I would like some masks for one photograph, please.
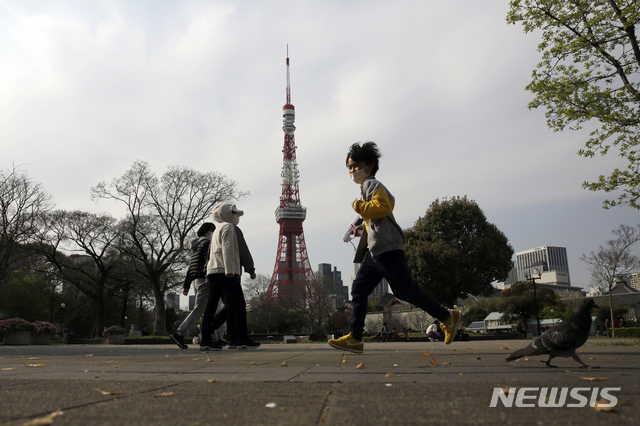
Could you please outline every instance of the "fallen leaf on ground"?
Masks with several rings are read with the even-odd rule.
[[[154,397],[169,397],[174,395],[174,393],[172,392],[163,392],[163,393],[151,395]]]
[[[58,410],[46,416],[34,419],[28,422],[23,424],[23,426],[42,426],[51,425],[54,421],[56,417],[63,414],[62,410]]]
[[[395,375],[395,373],[390,372],[386,374],[385,377],[391,377]]]
[[[15,370],[15,367],[10,367],[12,368],[2,368],[2,371],[8,371]]]
[[[433,358],[430,363],[430,365],[436,365],[438,364],[435,359],[436,358]]]
[[[31,357],[26,359],[30,360],[36,360],[40,358],[38,357]]]
[[[119,395],[123,392],[119,391],[105,391],[98,389],[94,389],[103,394],[101,395]]]
[[[218,379],[214,379],[210,380],[207,380],[209,384],[210,383],[218,383]]]
[[[615,412],[614,407],[607,406],[611,403],[611,401],[604,399],[600,399],[594,403],[593,407],[596,411],[601,412],[608,412],[610,413]]]
[[[286,367],[288,366],[287,361],[283,361],[283,362],[277,365],[280,367]]]
[[[364,369],[365,367],[364,363],[361,363],[357,365],[356,368],[357,369]]]
[[[581,377],[581,379],[589,381],[600,381],[609,379],[609,377]]]
[[[442,363],[442,365],[449,365],[452,363],[450,362],[446,362]]]
[[[40,364],[26,364],[23,366],[28,367],[42,367],[46,364],[44,363]]]
[[[428,357],[429,355],[429,351],[425,351],[425,354],[424,352],[423,356]]]

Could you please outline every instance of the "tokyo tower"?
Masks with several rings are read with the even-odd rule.
[[[286,66],[286,103],[283,108],[283,123],[284,139],[282,177],[282,192],[279,206],[275,212],[276,221],[280,226],[279,238],[275,266],[266,296],[268,300],[279,300],[291,304],[304,302],[309,293],[311,286],[315,281],[315,277],[311,268],[307,252],[302,224],[306,217],[306,208],[301,205],[298,186],[299,174],[296,159],[296,148],[294,135],[295,129],[295,107],[291,104],[290,87],[289,60],[287,51]]]

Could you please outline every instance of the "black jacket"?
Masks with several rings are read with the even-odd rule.
[[[209,255],[210,239],[204,236],[202,236],[192,241],[191,250],[192,248],[192,253],[188,270],[185,277],[183,288],[188,291],[192,281],[198,278],[206,278],[206,266],[208,261]]]

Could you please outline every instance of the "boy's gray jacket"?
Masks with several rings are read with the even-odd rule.
[[[213,211],[213,220],[218,223],[211,239],[209,261],[207,265],[207,274],[228,274],[241,275],[243,266],[247,273],[253,273],[255,270],[252,258],[240,229],[231,223],[234,221],[234,215],[232,211],[233,204],[227,203],[221,203]]]
[[[391,211],[383,217],[375,217],[386,213],[381,211],[379,206],[384,205],[392,210],[395,203],[395,199],[388,191],[385,186],[374,177],[369,177],[361,186],[362,199],[365,203],[356,210],[364,219],[367,230],[367,243],[372,256],[378,256],[383,253],[394,250],[405,250],[405,236],[403,230],[397,223]]]

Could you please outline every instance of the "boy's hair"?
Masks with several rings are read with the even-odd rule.
[[[374,142],[369,141],[360,145],[360,143],[356,143],[352,144],[347,155],[346,162],[347,166],[350,157],[353,161],[361,161],[367,164],[373,164],[371,175],[375,176],[379,168],[379,158],[382,156]]]

